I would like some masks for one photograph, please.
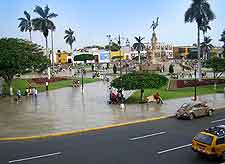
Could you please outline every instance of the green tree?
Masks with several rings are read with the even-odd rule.
[[[65,34],[64,38],[66,43],[69,44],[71,51],[72,54],[73,52],[73,44],[76,40],[76,39],[74,35],[74,31],[70,28],[67,30],[65,30]]]
[[[74,57],[74,61],[84,61],[86,63],[87,60],[94,60],[94,56],[91,54],[79,54],[81,55],[77,55]]]
[[[115,88],[120,89],[121,87],[121,79],[122,81],[122,89],[125,90],[133,90],[140,89],[141,91],[141,95],[140,100],[142,103],[144,94],[144,89],[149,88],[153,88],[158,89],[166,85],[168,80],[166,77],[161,75],[148,73],[127,73],[129,74],[125,74],[120,77],[115,79],[111,82],[111,86]]]
[[[44,8],[44,10],[42,7],[38,6],[35,7],[34,12],[38,14],[39,16],[39,17],[32,20],[32,24],[33,24],[34,31],[38,31],[42,32],[44,37],[45,37],[46,51],[46,57],[48,53],[48,38],[49,30],[53,30],[55,26],[51,19],[57,17],[58,15],[54,13],[50,13],[50,9],[47,4]],[[50,68],[48,68],[48,77],[50,80]],[[50,60],[50,55],[49,58]]]
[[[218,57],[214,57],[206,61],[205,66],[208,68],[212,68],[214,77],[214,85],[216,89],[216,80],[220,78],[225,71],[225,59],[222,59]]]
[[[223,42],[223,54],[225,59],[225,30],[224,30],[221,35],[221,37],[219,41]]]
[[[111,47],[111,51],[119,51],[120,49],[120,47],[117,43],[113,42],[112,43],[110,47],[109,49],[109,45],[106,45],[105,48],[107,50],[109,50]]]
[[[204,42],[202,42],[200,46],[203,54],[203,59],[209,59],[209,56],[211,51],[214,47],[211,43],[212,39],[209,37],[204,37]]]
[[[200,56],[201,52],[200,47],[200,27],[205,24],[207,24],[211,21],[215,19],[215,15],[211,9],[210,5],[208,2],[208,0],[192,0],[192,3],[190,7],[185,13],[185,23],[191,23],[195,21],[197,24],[197,36],[198,54],[199,76],[201,79],[201,65]]]
[[[145,46],[142,42],[143,39],[144,41],[144,37],[138,36],[140,37],[135,37],[135,39],[137,42],[133,44],[133,48],[137,51],[138,51],[138,59],[140,65],[141,63],[141,59],[140,52],[144,50]]]
[[[22,32],[27,32],[28,30],[30,37],[30,41],[32,41],[32,33],[31,35],[32,29],[32,22],[30,14],[26,11],[24,11],[25,18],[22,17],[18,19],[20,22],[18,28],[20,28],[21,33]]]
[[[21,39],[9,38],[4,38],[0,39],[0,76],[3,78],[10,89],[10,95],[13,95],[12,84],[13,79],[16,74],[21,74],[32,71],[41,71],[47,68],[49,61],[46,56],[43,55],[43,48],[40,46],[36,44]]]

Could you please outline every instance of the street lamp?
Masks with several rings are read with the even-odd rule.
[[[197,72],[197,67],[195,65],[194,72],[195,81],[194,90],[194,101],[198,100],[197,99],[197,76],[196,78]]]

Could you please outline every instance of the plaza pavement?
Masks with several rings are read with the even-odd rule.
[[[23,97],[21,102],[14,101],[13,98],[0,98],[0,137],[15,137],[39,135],[46,135],[50,133],[66,132],[67,131],[99,127],[107,125],[151,118],[174,115],[178,107],[185,102],[190,102],[191,98],[183,98],[165,101],[163,105],[153,104],[132,104],[126,105],[125,109],[120,109],[119,105],[110,105],[106,103],[109,98],[109,91],[108,89],[109,83],[100,81],[94,83],[86,84],[82,93],[81,88],[65,88],[47,92],[39,93],[37,98],[31,96],[29,97]],[[212,95],[201,96],[200,99],[208,101],[213,107],[224,107],[225,103],[225,99],[224,94],[214,94]],[[127,92],[126,94],[131,94],[131,92]]]

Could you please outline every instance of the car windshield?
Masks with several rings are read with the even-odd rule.
[[[194,139],[199,142],[209,145],[211,145],[213,138],[213,137],[208,135],[199,133]]]
[[[185,108],[189,106],[190,106],[190,104],[184,103],[181,107],[181,108]]]

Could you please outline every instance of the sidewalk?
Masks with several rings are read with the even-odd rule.
[[[82,94],[81,88],[67,88],[51,91],[48,93],[40,93],[37,98],[33,97],[23,97],[22,102],[17,103],[11,98],[4,98],[0,99],[0,137],[17,137],[21,136],[44,135],[51,133],[62,132],[73,130],[78,130],[90,128],[99,127],[106,125],[138,120],[170,115],[174,115],[178,107],[185,102],[191,102],[190,98],[184,98],[165,101],[163,105],[151,104],[144,104],[126,105],[126,108],[123,110],[119,108],[119,105],[108,105],[107,103],[109,92],[108,87],[109,83],[100,81],[95,83],[85,84],[84,91]],[[201,96],[200,99],[208,101],[213,107],[225,107],[225,99],[224,94],[211,95]]]

